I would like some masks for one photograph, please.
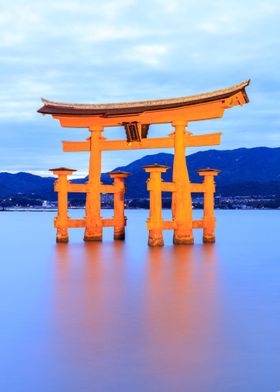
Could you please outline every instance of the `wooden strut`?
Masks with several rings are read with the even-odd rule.
[[[185,186],[190,188],[190,193],[200,192],[204,193],[204,214],[203,218],[199,220],[181,221],[178,209],[183,207],[178,202],[178,189],[175,181],[169,182],[162,182],[161,175],[170,167],[156,164],[143,167],[146,172],[150,173],[150,177],[147,181],[147,188],[150,193],[150,215],[147,221],[147,228],[149,232],[149,237],[148,242],[149,246],[164,246],[162,230],[174,230],[174,244],[193,244],[192,229],[203,228],[203,242],[207,243],[211,243],[215,242],[215,230],[216,222],[214,214],[214,198],[215,186],[214,177],[218,175],[221,171],[209,168],[198,170],[198,174],[204,177],[203,183],[199,184],[190,184],[188,180]],[[162,219],[162,192],[173,192],[176,197],[176,207],[173,212],[173,218],[170,222]],[[189,200],[185,200],[187,207]],[[182,227],[182,222],[185,226]]]
[[[174,148],[174,144],[175,136],[173,132],[169,137],[161,138],[157,138],[143,139],[140,141],[133,141],[129,143],[125,140],[107,140],[103,137],[99,142],[99,146],[102,151],[126,150],[143,149],[168,148]],[[221,140],[222,133],[214,133],[202,135],[193,135],[189,133],[185,133],[183,138],[185,147],[195,147],[202,146],[219,145]],[[80,152],[91,151],[91,137],[86,141],[63,141],[62,143],[64,152]]]
[[[58,242],[68,242],[68,219],[69,221],[68,212],[68,188],[69,182],[67,178],[69,175],[76,171],[76,170],[66,168],[49,169],[57,176],[59,180],[55,181],[54,189],[58,194],[58,211],[57,216],[55,219],[54,224],[57,229],[57,233],[56,240]]]
[[[58,214],[54,221],[54,225],[57,230],[56,242],[68,242],[68,228],[76,228],[85,227],[85,232],[84,241],[98,241],[102,240],[102,231],[103,227],[114,227],[114,240],[123,240],[125,237],[126,218],[124,214],[124,197],[125,189],[124,180],[130,173],[121,171],[109,173],[110,176],[114,181],[112,185],[104,185],[99,182],[98,186],[95,188],[92,187],[92,181],[89,180],[86,184],[74,184],[69,181],[67,176],[73,173],[75,170],[64,168],[50,169],[59,178],[55,183],[55,191],[58,192]],[[87,196],[86,215],[85,219],[71,219],[68,215],[68,192],[86,192]],[[89,201],[100,199],[100,193],[114,193],[114,214],[113,218],[103,219],[100,214],[100,205],[90,205]]]

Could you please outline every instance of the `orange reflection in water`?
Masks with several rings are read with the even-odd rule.
[[[205,386],[213,376],[210,370],[209,362],[214,361],[219,353],[219,325],[220,299],[217,275],[217,258],[215,245],[197,246],[190,247],[184,246],[148,249],[129,248],[125,243],[89,243],[74,245],[58,244],[55,250],[55,262],[56,286],[54,291],[57,349],[64,361],[84,378],[91,380],[93,376],[100,388],[109,388],[110,382],[125,379],[127,383],[143,382],[143,377],[149,384],[162,385],[163,389],[187,387],[196,388],[200,382],[202,370]]]
[[[164,374],[171,374],[178,387],[189,380],[191,387],[195,387],[195,382],[201,378],[201,371],[204,363],[208,361],[211,355],[213,361],[219,350],[215,345],[215,340],[219,326],[218,315],[219,299],[217,283],[217,276],[215,256],[215,248],[212,244],[202,247],[173,247],[163,252],[159,249],[152,249],[147,258],[146,304],[146,328],[147,342],[149,349],[149,366],[159,378]],[[206,379],[212,375],[204,371],[202,376]]]

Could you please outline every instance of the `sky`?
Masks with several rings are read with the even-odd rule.
[[[189,130],[195,134],[211,132],[223,132],[222,143],[217,149],[229,149],[261,146],[280,147],[280,116],[279,112],[280,92],[280,0],[236,0],[231,2],[210,0],[115,0],[111,1],[81,0],[12,0],[0,0],[0,171],[16,172],[25,171],[46,176],[50,167],[66,166],[78,169],[77,176],[85,175],[88,163],[88,153],[62,153],[61,140],[84,140],[90,135],[87,129],[62,128],[52,117],[39,115],[37,111],[41,105],[40,97],[56,101],[82,103],[104,103],[178,97],[200,93],[227,87],[251,78],[251,83],[247,90],[250,101],[248,105],[227,110],[222,119],[194,123],[190,123]],[[152,150],[129,152],[104,152],[103,157],[103,171],[108,171],[156,151]],[[168,125],[151,126],[149,136],[154,137],[167,135],[172,128]],[[119,128],[105,129],[105,136],[109,138],[124,138],[124,130]],[[190,154],[198,150],[190,148],[186,153]]]

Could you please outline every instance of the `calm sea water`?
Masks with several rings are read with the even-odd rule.
[[[70,230],[71,241],[68,245],[55,243],[55,232],[52,226],[53,213],[9,212],[0,213],[1,274],[0,285],[1,318],[0,331],[1,346],[0,392],[115,392],[124,391],[167,392],[171,391],[204,392],[276,392],[280,387],[280,211],[217,211],[217,244],[204,246],[201,241],[202,233],[196,230],[196,245],[172,247],[172,232],[166,232],[164,249],[148,249],[145,222],[148,211],[127,211],[128,222],[126,242],[112,242],[112,229],[105,229],[103,243],[83,243],[83,230]],[[105,211],[104,216],[110,216],[113,211]],[[81,211],[75,211],[74,215],[82,215]],[[202,211],[194,211],[199,218]]]

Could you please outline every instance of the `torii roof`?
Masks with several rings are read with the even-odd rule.
[[[37,111],[42,114],[61,115],[79,116],[84,115],[89,116],[89,115],[106,117],[122,115],[130,115],[159,110],[178,108],[193,105],[229,98],[240,92],[242,93],[245,103],[249,102],[245,89],[249,84],[251,80],[247,80],[239,84],[223,89],[201,94],[176,98],[144,101],[103,104],[75,104],[54,102],[44,99],[41,101],[45,104]]]

